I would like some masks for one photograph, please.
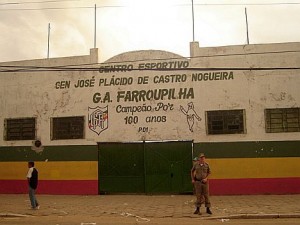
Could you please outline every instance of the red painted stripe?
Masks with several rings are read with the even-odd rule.
[[[212,179],[209,181],[210,189],[210,195],[248,195],[271,194],[300,194],[300,178],[260,178],[256,179]]]
[[[248,195],[271,194],[300,194],[300,178],[263,178],[259,179],[211,179],[209,182],[211,195]],[[66,181],[40,180],[37,194],[60,194],[65,195],[69,194],[80,195],[84,195],[88,194],[93,195],[98,195],[98,181],[94,180],[86,181],[87,180],[77,181]],[[23,194],[28,192],[27,181],[25,180],[0,180],[0,194]]]
[[[21,194],[28,193],[28,184],[27,180],[0,180],[0,193],[3,194]]]
[[[98,180],[78,180],[74,181],[48,180],[40,180],[38,185],[37,194],[41,194],[74,195],[98,195]],[[26,180],[0,180],[0,194],[21,194],[28,193],[28,185]]]

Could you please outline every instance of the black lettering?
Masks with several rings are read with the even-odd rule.
[[[103,103],[110,102],[111,102],[110,96],[110,92],[106,92],[104,98],[103,99]]]
[[[120,100],[125,98],[125,91],[118,91],[117,94],[117,102],[120,102]]]
[[[99,93],[95,93],[93,97],[93,102],[95,103],[99,103],[101,100],[101,94]]]

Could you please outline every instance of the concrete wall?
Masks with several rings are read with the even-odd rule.
[[[110,142],[152,140],[193,140],[197,142],[224,141],[299,140],[299,133],[265,133],[264,109],[269,108],[300,107],[300,78],[297,69],[286,69],[256,70],[256,68],[287,68],[299,66],[300,55],[297,51],[300,47],[300,43],[292,43],[265,45],[233,46],[208,48],[199,48],[197,43],[191,43],[191,59],[184,58],[170,52],[150,50],[130,52],[118,55],[99,65],[98,61],[97,49],[90,50],[92,55],[88,56],[1,63],[1,66],[20,66],[47,67],[39,69],[34,68],[28,71],[1,72],[1,101],[1,121],[8,118],[37,117],[37,136],[41,138],[44,145],[83,144],[89,145],[104,141]],[[229,109],[244,109],[246,113],[246,133],[230,135],[207,135],[206,126],[205,112],[211,110],[227,110]],[[81,140],[51,141],[50,121],[52,117],[63,117],[66,116],[85,116],[85,138]],[[89,117],[98,106],[102,112],[108,109],[108,119],[104,129],[97,127],[95,131],[88,126]],[[187,110],[189,102],[194,105],[194,111],[202,120],[195,120],[191,131],[187,118],[180,108]],[[5,146],[18,145],[29,145],[32,141],[5,141],[0,138],[0,143]],[[0,125],[0,136],[4,136],[3,121]],[[147,98],[154,94],[158,95],[157,100]],[[84,87],[77,86],[79,82],[84,83]],[[71,67],[76,70],[69,71]]]
[[[191,58],[185,58],[170,52],[153,50],[126,52],[99,64],[98,49],[92,49],[90,55],[61,58],[0,63],[0,193],[26,193],[26,162],[30,160],[37,161],[37,166],[40,170],[40,193],[55,194],[97,194],[101,189],[98,167],[98,142],[123,142],[175,140],[193,140],[193,158],[201,152],[205,153],[212,168],[210,180],[211,194],[274,194],[299,193],[300,176],[299,159],[299,132],[279,133],[266,133],[264,109],[269,108],[285,108],[300,107],[300,78],[299,74],[300,56],[300,43],[292,43],[202,48],[195,42],[190,44],[191,50]],[[207,127],[206,112],[212,110],[230,110],[241,109],[245,111],[245,134],[207,135]],[[16,141],[5,141],[4,119],[36,117],[36,135],[42,142],[44,150],[38,153],[31,150],[32,140]],[[81,116],[85,118],[84,139],[51,140],[51,118],[68,116]]]

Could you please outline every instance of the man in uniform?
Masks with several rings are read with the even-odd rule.
[[[196,208],[194,214],[199,214],[200,216],[200,208],[203,201],[203,197],[205,202],[206,211],[208,214],[212,214],[212,213],[210,209],[211,206],[209,198],[208,177],[211,173],[209,165],[205,161],[205,156],[202,152],[199,156],[198,160],[194,165],[191,170],[191,175],[192,183],[193,183],[197,199],[195,204]]]

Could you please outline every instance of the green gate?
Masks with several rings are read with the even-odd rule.
[[[98,143],[99,153],[98,171],[99,181],[99,193],[145,193],[144,182],[144,146],[142,142],[140,143]]]
[[[150,143],[152,142],[145,144],[145,183],[146,193],[183,193],[191,191],[191,185],[190,172],[192,164],[192,142],[158,142]]]
[[[99,193],[145,193],[149,194],[170,193],[184,193],[191,192],[192,188],[190,178],[190,171],[192,164],[192,142],[187,141],[183,142],[175,141],[170,142],[150,142],[128,143],[99,143]]]

